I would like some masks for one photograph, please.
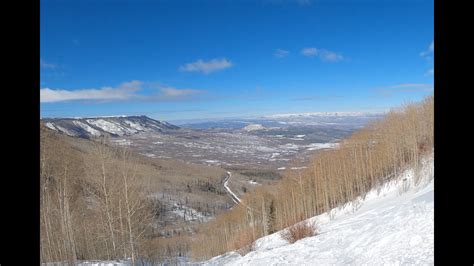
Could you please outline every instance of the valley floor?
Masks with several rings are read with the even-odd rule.
[[[404,172],[397,178],[371,191],[364,197],[329,212],[309,219],[317,222],[319,229],[317,235],[297,241],[293,244],[288,243],[280,237],[280,232],[256,240],[254,251],[242,256],[236,252],[230,252],[203,262],[189,262],[185,259],[180,259],[174,263],[192,265],[400,265],[404,264],[429,265],[434,264],[434,189],[433,154],[423,161],[422,167],[416,173],[411,169]],[[83,261],[78,265],[129,265],[130,261]],[[420,181],[415,185],[415,176],[418,176]]]
[[[276,233],[257,240],[254,251],[242,256],[236,252],[230,252],[201,263],[205,265],[310,265],[367,265],[434,264],[434,199],[433,156],[425,160],[421,169],[417,174],[422,180],[418,185],[414,184],[414,170],[407,170],[396,179],[368,193],[365,198],[346,205],[345,207],[332,210],[330,214],[326,213],[309,219],[319,222],[319,235],[297,241],[293,244],[289,244]]]

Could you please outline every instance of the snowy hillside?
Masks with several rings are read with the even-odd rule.
[[[110,116],[108,117],[84,118],[69,118],[41,119],[45,124],[45,126],[51,129],[71,136],[86,137],[95,137],[104,135],[121,136],[127,136],[146,131],[154,131],[161,132],[164,130],[169,130],[178,129],[178,127],[165,122],[158,121],[145,116]]]
[[[280,237],[280,232],[256,240],[254,251],[242,256],[236,252],[230,252],[204,262],[192,263],[181,257],[177,259],[174,263],[190,265],[388,265],[430,265],[434,263],[434,160],[433,155],[424,159],[421,168],[416,171],[410,169],[404,172],[397,178],[371,191],[364,197],[324,214],[308,219],[317,222],[319,226],[318,235],[300,240],[291,245]],[[93,265],[101,266],[110,265],[130,265],[130,261],[80,261],[78,265],[88,266]],[[43,266],[54,265],[50,263]]]
[[[334,209],[330,212],[308,219],[319,223],[319,235],[299,240],[293,244],[289,244],[281,238],[279,232],[256,240],[254,251],[242,256],[236,252],[230,252],[201,263],[205,265],[273,265],[280,264],[303,265],[343,265],[424,264],[434,264],[434,195],[433,154],[424,160],[420,170],[407,170],[396,179],[368,193],[364,199],[360,199],[340,208]],[[415,185],[415,177],[419,178],[419,182]]]

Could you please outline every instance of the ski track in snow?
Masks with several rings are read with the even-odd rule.
[[[414,177],[414,171],[410,169],[402,173],[398,178],[370,191],[365,197],[324,214],[308,219],[319,223],[319,234],[313,237],[302,239],[290,245],[280,237],[279,232],[259,239],[255,242],[255,250],[243,256],[235,252],[229,252],[225,254],[200,263],[200,265],[374,265],[403,265],[407,264],[426,265],[434,265],[434,198],[433,157],[431,156],[424,160],[422,169],[418,174],[421,178],[421,182],[415,186]]]
[[[231,172],[227,171],[228,176],[227,177],[224,182],[224,187],[231,196],[232,200],[237,204],[241,203],[241,201],[239,197],[228,187],[228,182],[231,177]]]

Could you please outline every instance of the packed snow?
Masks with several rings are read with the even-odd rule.
[[[408,169],[397,178],[371,191],[364,197],[324,214],[308,219],[317,222],[319,226],[318,235],[300,240],[291,245],[280,237],[280,232],[266,236],[257,240],[253,251],[243,256],[236,252],[230,252],[201,263],[205,265],[279,265],[283,264],[300,265],[367,265],[434,264],[434,192],[433,155],[423,160],[422,167],[418,170]]]

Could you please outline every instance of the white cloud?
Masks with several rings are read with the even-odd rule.
[[[56,89],[44,88],[40,89],[40,102],[48,103],[55,102],[71,101],[84,100],[100,100],[104,101],[121,100],[126,100],[134,98],[138,96],[135,92],[139,90],[143,82],[137,81],[132,81],[123,83],[117,88],[109,87],[103,87],[99,89],[88,89],[72,90]]]
[[[432,41],[430,45],[429,45],[427,50],[420,53],[420,56],[425,58],[430,59],[432,54],[434,53],[434,41]]]
[[[97,89],[84,89],[74,90],[56,89],[44,88],[40,89],[40,102],[47,103],[88,100],[93,101],[128,101],[132,100],[139,101],[172,101],[189,100],[193,96],[204,93],[206,91],[191,89],[179,89],[167,86],[157,85],[154,89],[159,89],[159,93],[149,95],[139,94],[138,92],[143,89],[145,82],[135,80],[134,81],[126,82],[117,87],[104,87]],[[148,88],[152,88],[154,84],[150,83],[146,83]]]
[[[122,88],[130,90],[139,90],[144,83],[141,81],[137,80],[133,80],[131,81],[122,83],[119,87]]]
[[[345,58],[340,54],[329,50],[323,49],[319,49],[314,47],[310,47],[308,48],[304,48],[301,50],[301,54],[308,57],[314,57],[318,56],[322,62],[337,62],[342,60]]]
[[[426,74],[429,75],[434,75],[434,68],[432,68],[428,70]]]
[[[318,53],[318,49],[316,48],[310,47],[312,48],[304,48],[301,50],[301,54],[308,57],[312,57],[317,55]]]
[[[181,71],[188,72],[201,72],[205,74],[208,74],[213,72],[222,70],[233,66],[233,63],[224,58],[220,58],[218,59],[213,59],[209,61],[204,61],[200,59],[194,62],[185,64],[185,65],[179,67],[180,72]]]
[[[322,49],[319,52],[319,56],[322,61],[329,62],[337,62],[343,60],[343,56],[340,54],[330,51]]]
[[[121,100],[130,98],[131,95],[128,94],[122,90],[118,89],[110,88],[105,87],[100,89],[85,89],[70,91],[71,90],[56,89],[44,88],[40,90],[40,101],[45,103],[50,102],[72,101],[77,100]]]
[[[276,49],[274,55],[275,57],[280,58],[286,57],[289,53],[289,51],[281,49]]]
[[[56,69],[57,66],[54,64],[48,62],[43,59],[40,59],[40,67],[44,69]]]

